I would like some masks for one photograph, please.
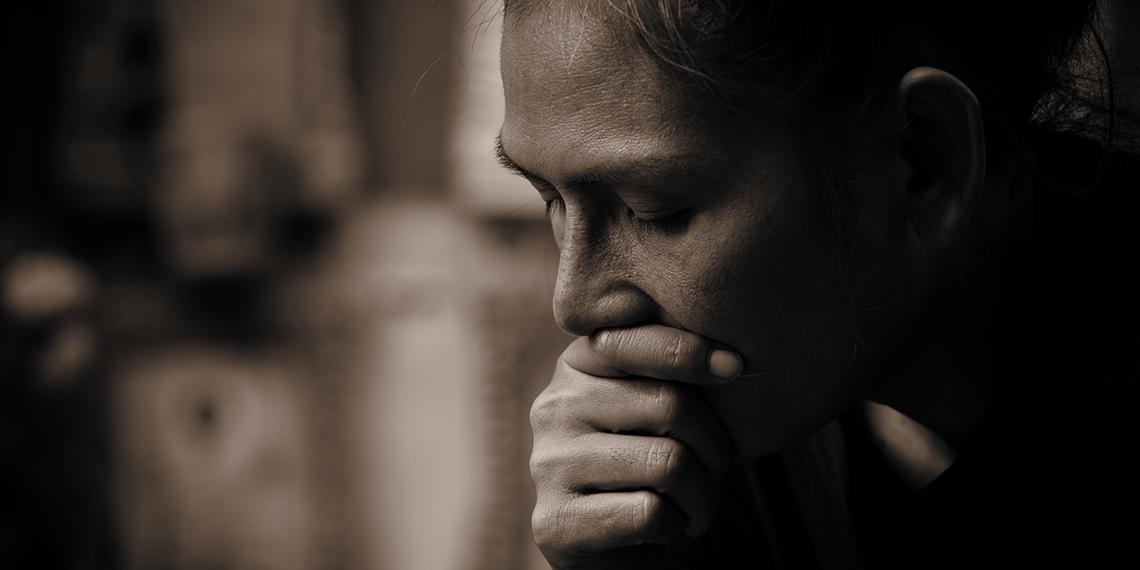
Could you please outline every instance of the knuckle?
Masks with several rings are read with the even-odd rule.
[[[672,364],[675,368],[689,372],[695,372],[704,368],[703,359],[699,356],[703,353],[701,341],[696,337],[692,335],[681,333],[677,333],[671,343],[671,354]]]
[[[673,339],[669,344],[669,356],[671,364],[674,368],[680,367],[684,363],[683,350],[685,344],[684,335],[679,334],[675,334]]]
[[[597,352],[605,354],[614,351],[616,338],[618,332],[610,329],[602,329],[594,334],[591,340],[594,348]]]
[[[549,416],[550,410],[549,403],[542,393],[532,402],[529,412],[529,421],[533,431],[538,432],[545,428],[547,420]]]
[[[687,376],[695,372],[702,367],[698,362],[698,354],[701,348],[701,342],[699,337],[679,330],[674,330],[667,334],[657,337],[653,343],[653,351],[661,365],[667,367],[675,377]]]
[[[578,377],[573,382],[555,380],[536,396],[529,409],[529,422],[535,434],[546,431],[564,431],[581,423],[581,418],[589,416],[599,397],[604,397],[609,393],[606,385],[590,377]]]
[[[536,448],[531,454],[529,462],[530,472],[533,480],[537,483],[546,478],[555,468],[558,463],[556,456],[546,451]]]
[[[679,392],[680,388],[676,384],[660,383],[653,387],[651,394],[651,400],[650,404],[653,409],[657,410],[657,414],[665,424],[667,426],[672,426],[679,420],[682,414],[682,399]]]
[[[538,395],[532,403],[529,412],[529,418],[532,429],[537,433],[548,429],[554,424],[556,419],[565,414],[567,410],[572,408],[574,398],[563,391],[549,388]]]
[[[554,548],[558,545],[561,539],[561,520],[563,516],[558,508],[553,508],[546,502],[540,501],[536,506],[533,512],[531,521],[534,540],[540,549],[547,550]]]
[[[634,515],[644,534],[649,538],[655,537],[663,534],[667,526],[667,510],[664,500],[654,492],[648,491],[639,491],[633,507],[636,511]]]
[[[567,489],[571,488],[582,474],[582,467],[585,463],[582,459],[582,453],[574,450],[570,442],[562,438],[556,438],[552,444],[536,444],[535,448],[530,455],[529,466],[531,477],[537,488],[546,488]]]
[[[560,494],[541,498],[532,513],[531,521],[532,534],[536,544],[543,553],[548,553],[564,552],[574,547],[576,542],[583,537],[575,536],[575,529],[581,526],[577,522],[582,516],[581,510],[573,498]]]
[[[679,443],[672,439],[666,438],[658,438],[662,440],[654,443],[649,450],[646,456],[646,460],[649,470],[661,480],[667,482],[681,469],[685,460],[684,451]]]
[[[604,369],[613,367],[620,364],[631,352],[634,348],[632,344],[631,331],[624,329],[601,329],[589,338],[590,346],[588,354],[594,365]]]

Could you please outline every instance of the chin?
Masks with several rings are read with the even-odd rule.
[[[817,383],[773,373],[765,376],[741,378],[732,384],[708,389],[707,398],[732,437],[740,459],[747,461],[774,453],[801,442],[811,436],[845,411],[855,399],[854,391],[837,386]]]

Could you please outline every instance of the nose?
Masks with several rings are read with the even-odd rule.
[[[555,320],[561,329],[572,335],[587,336],[600,329],[627,326],[648,322],[654,314],[654,301],[628,276],[642,273],[635,270],[627,248],[614,245],[614,240],[598,236],[590,236],[584,231],[574,231],[568,226],[563,238],[553,301]]]

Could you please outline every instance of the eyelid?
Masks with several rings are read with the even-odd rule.
[[[546,187],[553,188],[553,185],[543,179],[524,169],[500,152],[499,160],[499,164],[508,171],[515,175],[523,178],[529,182],[537,188],[542,187]]]
[[[688,210],[687,208],[667,210],[663,210],[654,212],[639,212],[631,208],[628,208],[629,213],[641,220],[647,222],[658,221],[678,215]]]
[[[545,214],[547,218],[551,218],[555,214],[557,210],[563,207],[563,202],[561,197],[556,197],[551,199],[544,199],[545,205]]]
[[[533,179],[530,177],[525,177],[530,184],[534,187],[544,201],[549,202],[555,199],[562,199],[560,194],[553,185],[551,185],[540,179]]]
[[[503,161],[502,165],[514,174],[526,179],[538,192],[546,207],[546,213],[549,218],[556,210],[562,206],[562,197],[554,185],[539,177],[523,169],[511,161]],[[673,208],[648,211],[638,211],[627,205],[626,210],[628,216],[643,224],[656,224],[664,226],[687,220],[687,216],[692,213],[693,208]],[[584,182],[590,184],[596,184],[610,182],[604,178],[599,177]]]
[[[562,197],[553,186],[540,179],[536,179],[523,173],[521,175],[537,190],[540,197],[545,204],[545,213],[548,218],[552,216],[555,212],[562,204]]]
[[[557,191],[554,185],[542,179],[529,174],[522,175],[539,191],[548,191],[556,194]]]
[[[646,228],[665,231],[671,233],[678,231],[686,227],[696,213],[696,208],[689,207],[652,214],[638,214],[631,208],[627,208],[627,215],[637,224]]]

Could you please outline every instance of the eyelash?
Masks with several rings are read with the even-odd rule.
[[[678,211],[665,216],[647,220],[639,217],[634,213],[632,209],[627,208],[627,217],[631,219],[638,226],[659,231],[666,233],[674,233],[684,229],[688,224],[691,219],[693,212],[692,208]]]
[[[549,200],[545,200],[545,214],[548,219],[550,219],[556,210],[560,208],[563,204],[562,197],[557,197]]]
[[[663,217],[648,220],[638,217],[631,208],[626,208],[626,216],[637,225],[641,227],[659,230],[667,232],[674,232],[684,228],[692,217],[693,209],[687,209],[676,212]],[[564,204],[560,196],[545,201],[545,215],[549,220]]]

